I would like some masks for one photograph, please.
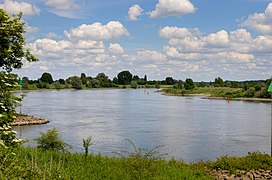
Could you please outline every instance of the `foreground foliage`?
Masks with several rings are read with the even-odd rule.
[[[10,72],[14,69],[19,69],[23,65],[22,60],[25,59],[28,61],[37,61],[37,58],[31,54],[29,50],[25,48],[25,39],[23,35],[25,32],[24,27],[25,23],[21,19],[21,15],[9,16],[4,10],[0,8],[0,68],[4,70],[0,72],[0,147],[6,147],[18,145],[21,141],[15,138],[15,133],[8,124],[16,118],[14,116],[16,105],[17,107],[22,98],[14,96],[11,92],[12,89],[16,89],[18,86],[18,81],[17,76]]]
[[[63,153],[56,151],[46,151],[35,148],[19,148],[14,150],[16,156],[6,149],[1,152],[2,159],[5,159],[0,164],[0,179],[11,179],[15,178],[30,179],[151,179],[211,179],[211,176],[207,175],[203,169],[199,169],[189,166],[182,162],[159,160],[152,160],[145,158],[130,157],[126,158],[107,157],[99,155],[95,155],[91,154],[86,157],[85,154],[77,154]]]
[[[13,151],[1,148],[0,158],[4,161],[0,161],[0,179],[82,179],[214,179],[209,173],[214,169],[222,169],[234,171],[237,170],[244,170],[263,169],[272,170],[272,157],[268,155],[257,153],[252,153],[244,157],[222,157],[214,162],[204,162],[193,164],[187,164],[181,161],[156,159],[144,157],[140,157],[133,155],[126,157],[106,157],[106,156],[90,154],[86,156],[84,153],[75,154],[65,153],[58,151],[42,150],[38,148],[29,148],[22,147],[13,149]]]

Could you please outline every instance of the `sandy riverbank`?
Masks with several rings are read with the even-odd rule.
[[[230,98],[230,100],[239,101],[244,101],[259,102],[271,102],[271,99],[259,98]],[[227,98],[221,97],[205,96],[207,97],[203,97],[204,99],[219,100],[227,100]]]
[[[45,124],[49,122],[48,120],[42,118],[26,115],[17,115],[15,120],[11,123],[9,123],[13,126],[17,126],[30,125],[36,125]]]
[[[177,94],[165,93],[166,92],[162,93],[162,95],[171,96],[186,96],[184,97],[189,96],[202,96],[203,99],[220,100],[227,100],[227,97],[219,97],[211,96],[211,94]],[[272,100],[268,98],[269,99],[263,98],[230,98],[230,100],[239,101],[243,101],[260,102],[271,102]]]

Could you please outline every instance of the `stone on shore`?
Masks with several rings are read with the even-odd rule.
[[[34,117],[35,116],[21,115],[17,115],[15,120],[11,123],[9,123],[13,126],[17,126],[30,125],[34,125],[45,124],[49,122],[49,121],[42,118]]]

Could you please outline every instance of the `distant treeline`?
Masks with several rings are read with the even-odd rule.
[[[265,92],[271,81],[271,79],[263,80],[241,81],[225,81],[219,77],[215,78],[214,81],[206,82],[203,81],[199,82],[194,82],[191,78],[187,78],[185,81],[181,80],[177,80],[171,77],[167,77],[163,80],[148,80],[147,75],[141,77],[132,74],[128,71],[122,71],[115,77],[111,80],[103,73],[98,73],[96,77],[86,76],[85,72],[78,76],[72,76],[66,79],[62,79],[54,80],[51,74],[46,72],[42,74],[40,78],[36,80],[31,80],[27,77],[22,77],[22,88],[26,90],[31,89],[59,89],[72,88],[76,89],[95,88],[124,88],[128,87],[135,88],[160,88],[164,86],[175,89],[183,89],[188,90],[193,89],[196,87],[220,87],[241,88],[245,91],[248,91],[249,98],[254,92],[263,91],[263,95],[261,95],[262,98],[270,95]]]

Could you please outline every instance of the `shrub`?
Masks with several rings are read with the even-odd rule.
[[[90,136],[86,139],[83,139],[83,145],[85,152],[85,157],[89,156],[88,155],[89,148],[92,144],[93,146],[93,142],[91,142],[92,138],[92,136]]]
[[[50,150],[65,151],[65,147],[66,148],[71,146],[69,145],[62,140],[61,139],[59,133],[58,135],[58,130],[55,128],[54,128],[46,131],[45,133],[41,132],[41,136],[35,139],[38,145],[38,148],[40,148],[44,150]]]
[[[133,89],[137,89],[138,84],[136,83],[138,82],[133,81],[131,82],[131,86]]]

